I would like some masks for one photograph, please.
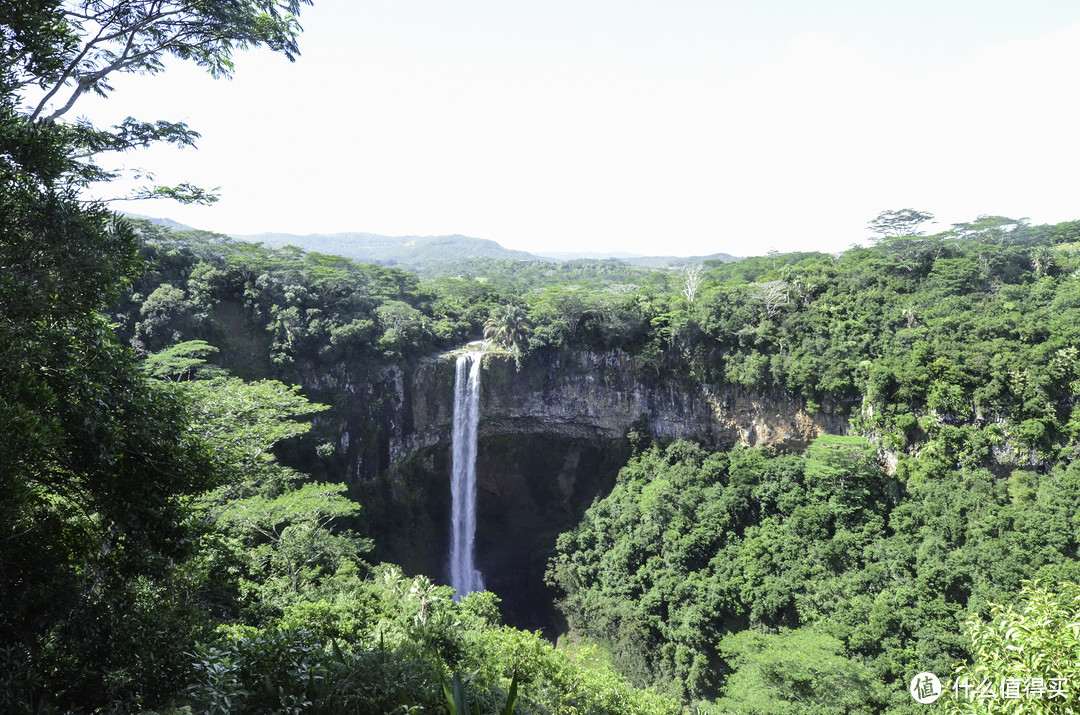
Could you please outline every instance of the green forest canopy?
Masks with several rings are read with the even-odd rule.
[[[830,437],[798,457],[752,452],[708,455],[692,445],[673,446],[659,462],[644,452],[626,468],[615,491],[596,506],[573,534],[564,535],[549,578],[565,594],[562,606],[575,633],[603,644],[614,664],[641,686],[650,685],[704,708],[756,711],[749,693],[764,660],[787,650],[785,638],[806,638],[854,689],[860,707],[901,711],[911,703],[903,681],[924,668],[948,674],[954,662],[969,657],[962,622],[967,615],[1010,600],[1025,578],[1059,582],[1076,579],[1075,412],[1077,223],[982,235],[963,232],[885,241],[841,254],[787,254],[705,265],[692,303],[685,294],[686,272],[651,271],[626,284],[607,281],[617,263],[572,264],[574,273],[499,263],[494,274],[423,282],[401,270],[354,264],[316,254],[238,244],[210,234],[171,235],[144,225],[144,254],[151,266],[117,314],[123,336],[145,351],[200,337],[224,346],[238,339],[237,315],[262,351],[265,373],[285,379],[299,366],[369,365],[370,373],[475,339],[503,306],[516,306],[530,329],[517,344],[525,368],[551,351],[620,349],[632,355],[647,376],[802,395],[811,409],[846,412],[856,429],[876,436],[876,445]],[[799,664],[782,661],[775,685],[797,700]],[[349,326],[365,330],[354,343],[333,338]],[[513,287],[515,270],[531,276],[527,293]],[[594,510],[611,508],[629,521],[594,518]],[[890,475],[879,463],[881,447],[897,460]],[[172,302],[150,300],[165,285]],[[814,695],[826,707],[829,690]],[[563,563],[588,564],[582,573]]]
[[[112,176],[101,157],[160,141],[190,145],[198,135],[181,123],[126,121],[108,130],[63,119],[85,91],[106,92],[113,71],[159,71],[170,55],[227,76],[235,48],[262,45],[295,57],[300,2],[253,0],[221,6],[190,2],[68,3],[0,2],[0,422],[6,429],[0,460],[0,654],[5,674],[0,706],[4,711],[327,712],[440,712],[470,700],[483,711],[639,713],[712,712],[917,712],[906,685],[917,671],[1037,678],[1042,664],[1000,654],[1024,627],[1027,650],[1055,660],[1046,678],[1076,674],[1059,654],[1075,645],[1080,423],[1080,221],[1046,226],[986,215],[931,236],[884,229],[875,245],[845,252],[772,255],[689,270],[651,270],[607,260],[548,264],[491,260],[426,280],[401,270],[288,248],[269,249],[202,232],[175,232],[121,219],[81,193]],[[624,351],[643,378],[783,393],[804,400],[808,410],[846,414],[857,437],[823,437],[798,455],[635,441],[636,454],[576,528],[561,536],[548,570],[576,645],[557,649],[536,634],[501,626],[493,593],[453,602],[447,588],[369,557],[390,534],[362,533],[364,506],[348,499],[336,447],[313,416],[336,414],[350,398],[327,391],[328,411],[298,390],[300,372],[323,373],[347,362],[364,381],[373,409],[387,403],[382,371],[479,337],[497,316],[513,316],[515,339],[508,342],[522,368],[561,350]],[[198,202],[213,199],[204,189],[185,184],[142,191]],[[1077,691],[1040,703],[1048,711],[1074,707]],[[360,438],[369,449],[383,427],[369,419]],[[286,467],[278,457],[303,438]]]

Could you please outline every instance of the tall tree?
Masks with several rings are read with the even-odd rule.
[[[492,339],[511,350],[520,350],[527,334],[532,330],[528,322],[525,310],[518,305],[508,304],[494,311],[484,325],[484,338]]]
[[[703,265],[698,264],[685,269],[683,281],[682,294],[690,305],[693,305],[695,299],[702,280]]]
[[[979,241],[1007,245],[1019,242],[1030,228],[1030,220],[1026,218],[1014,219],[1009,217],[983,214],[977,217],[974,221],[953,224],[952,233],[963,238],[973,239]]]
[[[869,227],[879,238],[888,237],[894,238],[923,235],[918,229],[922,224],[933,220],[934,214],[927,212],[919,211],[909,208],[898,210],[889,210],[883,211],[869,223]]]
[[[130,352],[119,345],[103,313],[139,266],[132,226],[81,193],[88,182],[112,176],[94,163],[101,151],[134,148],[158,140],[188,143],[196,136],[182,125],[127,122],[108,130],[63,121],[83,93],[107,94],[109,78],[116,72],[159,72],[167,56],[191,60],[218,75],[229,74],[233,50],[262,44],[295,56],[296,22],[292,15],[302,2],[122,0],[0,0],[0,426],[0,639],[5,672],[14,673],[0,693],[0,710],[7,712],[100,707],[110,700],[131,711],[177,684],[185,640],[193,630],[166,595],[192,544],[189,515],[190,502],[218,479],[205,450],[186,429],[184,411],[174,395],[149,383]],[[197,191],[179,191],[179,197],[198,198]]]

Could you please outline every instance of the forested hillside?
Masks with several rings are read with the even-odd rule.
[[[190,147],[199,136],[181,122],[127,120],[109,129],[66,118],[85,91],[108,95],[114,72],[158,73],[170,57],[228,77],[235,49],[261,46],[294,58],[303,0],[250,0],[231,4],[0,2],[0,617],[0,712],[320,713],[923,713],[908,690],[917,673],[932,672],[957,688],[935,706],[949,712],[1076,711],[1078,699],[1080,490],[1080,221],[1036,227],[1021,219],[984,215],[928,237],[898,219],[921,211],[883,212],[872,244],[839,254],[791,253],[657,270],[613,261],[544,262],[478,258],[422,275],[294,248],[273,248],[121,218],[90,197],[123,170],[107,168],[112,154],[163,142]],[[490,341],[486,388],[541,382],[567,355],[588,355],[584,394],[618,366],[641,392],[651,386],[718,396],[733,388],[847,425],[787,453],[754,444],[709,445],[663,439],[649,412],[585,458],[581,445],[485,423],[489,464],[515,466],[518,482],[549,480],[532,490],[575,517],[565,534],[515,531],[552,542],[534,547],[565,622],[557,643],[502,623],[497,592],[455,597],[436,569],[406,572],[384,556],[422,547],[447,526],[431,508],[447,446],[435,437],[425,453],[394,454],[386,437],[405,420],[404,380],[440,353],[484,338]],[[214,195],[190,184],[136,188],[136,194],[209,202]],[[999,695],[965,699],[966,688],[984,682]],[[496,543],[511,532],[491,532],[480,543]]]
[[[1032,227],[1009,219],[984,217],[943,234],[888,239],[839,255],[787,254],[705,265],[701,270],[645,272],[606,262],[555,264],[541,273],[532,264],[492,263],[488,274],[423,282],[406,273],[312,254],[247,246],[208,234],[173,234],[141,226],[149,267],[117,313],[121,334],[155,363],[177,342],[200,339],[222,348],[198,369],[215,364],[252,378],[267,375],[287,380],[346,362],[378,381],[379,371],[476,338],[491,314],[525,328],[514,347],[522,369],[560,349],[621,350],[636,357],[648,374],[675,375],[689,387],[699,383],[802,396],[808,409],[847,414],[854,437],[820,439],[803,455],[777,455],[741,447],[714,455],[687,443],[649,449],[647,420],[631,439],[640,452],[621,473],[614,491],[591,508],[578,528],[562,537],[548,571],[573,634],[602,642],[618,668],[634,680],[706,709],[761,712],[750,685],[765,677],[756,670],[796,642],[813,651],[852,692],[841,703],[827,687],[796,697],[806,663],[785,663],[773,686],[777,703],[812,696],[824,708],[903,709],[916,706],[902,686],[916,671],[946,672],[970,655],[962,621],[1016,595],[1027,578],[1054,584],[1077,579],[1076,404],[1080,378],[1076,347],[1080,224]],[[309,470],[332,476],[334,446],[325,440]]]
[[[193,62],[215,76],[230,76],[235,49],[263,46],[294,58],[302,0],[257,0],[235,3],[61,3],[45,1],[0,3],[0,580],[0,712],[234,713],[313,712],[484,712],[677,712],[675,702],[631,687],[586,648],[570,657],[534,635],[500,627],[493,595],[482,594],[454,603],[448,588],[363,558],[371,542],[346,526],[360,507],[344,497],[342,481],[314,480],[277,462],[273,448],[310,430],[309,417],[322,411],[292,387],[264,378],[329,346],[335,357],[388,362],[472,327],[450,325],[442,339],[422,320],[415,278],[330,258],[256,253],[244,259],[204,242],[197,257],[178,240],[160,254],[140,230],[92,199],[91,185],[121,175],[108,167],[113,154],[163,141],[189,147],[199,136],[182,123],[129,119],[109,129],[63,118],[85,92],[107,95],[118,72],[157,73],[168,59]],[[135,195],[212,202],[213,194],[190,184],[142,186]],[[219,313],[207,312],[212,302],[237,287],[245,291]],[[252,380],[245,380],[204,359],[213,354]],[[202,330],[220,343],[180,342]],[[332,314],[321,321],[308,287]]]

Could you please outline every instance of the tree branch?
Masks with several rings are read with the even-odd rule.
[[[42,99],[27,118],[27,123],[32,124],[44,109],[50,99],[57,94],[73,75],[82,61],[93,46],[100,40],[104,27],[102,27],[94,39],[86,43],[82,51],[70,62],[53,87]]]

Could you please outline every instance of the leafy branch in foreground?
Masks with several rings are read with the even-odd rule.
[[[974,663],[958,665],[954,670],[952,692],[947,687],[942,699],[947,713],[982,713],[1021,712],[1039,715],[1076,712],[1080,685],[1080,664],[1076,661],[1080,648],[1080,585],[1066,582],[1052,590],[1036,581],[1024,582],[1016,605],[992,604],[989,622],[976,614],[967,620],[966,626],[974,657]],[[996,697],[980,697],[980,689],[987,685]]]
[[[145,0],[141,2],[83,0],[68,4],[50,3],[63,21],[64,42],[49,60],[62,66],[45,77],[32,73],[34,57],[20,67],[27,82],[40,83],[45,92],[27,116],[27,122],[55,120],[67,113],[85,92],[106,96],[113,89],[108,80],[116,73],[156,74],[164,69],[164,59],[170,56],[194,62],[215,77],[230,77],[234,68],[232,52],[264,45],[293,59],[300,53],[295,41],[301,29],[297,19],[302,4],[311,4],[311,0],[246,0],[242,2],[208,3],[195,0]]]
[[[162,142],[180,147],[194,146],[199,134],[182,122],[140,121],[130,117],[110,129],[100,128],[85,119],[63,124],[63,120],[85,94],[107,97],[113,90],[112,80],[121,73],[154,74],[164,71],[168,57],[193,62],[216,78],[232,76],[234,51],[263,46],[283,54],[292,62],[299,53],[297,38],[301,29],[297,17],[303,5],[310,5],[312,0],[239,0],[235,2],[204,2],[200,0],[98,0],[13,2],[0,1],[0,34],[6,49],[0,53],[0,86],[26,132],[49,131],[55,124],[65,136],[66,162],[61,173],[67,185],[84,189],[93,183],[112,181],[121,175],[94,162],[103,153],[126,151]],[[185,203],[214,203],[216,194],[186,183],[140,189],[131,195],[107,200],[169,198]]]
[[[189,402],[192,422],[192,431],[205,441],[215,456],[219,468],[231,475],[229,482],[205,498],[206,503],[217,504],[207,512],[206,521],[213,521],[232,500],[257,494],[276,495],[291,481],[300,477],[299,473],[276,462],[272,450],[280,442],[307,433],[312,425],[300,419],[325,410],[326,406],[309,402],[296,386],[289,387],[277,381],[267,380],[248,382],[235,378],[218,378],[210,380],[194,380],[180,385]]]

